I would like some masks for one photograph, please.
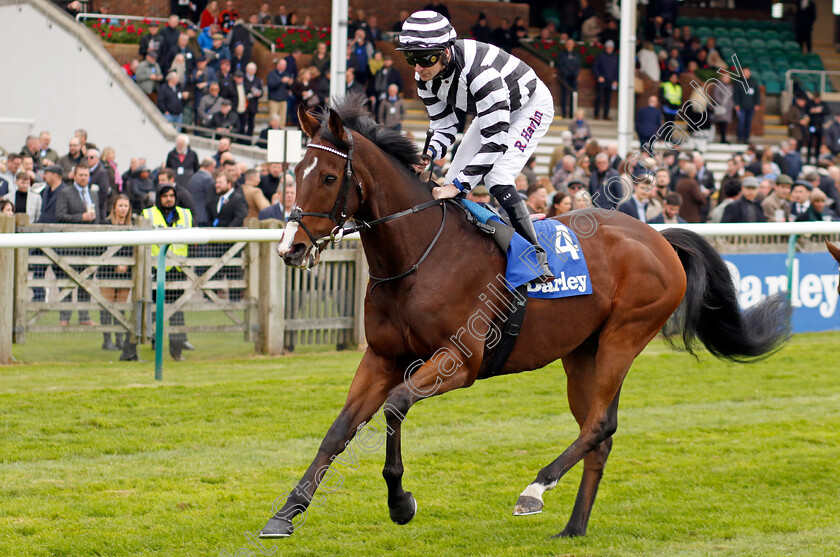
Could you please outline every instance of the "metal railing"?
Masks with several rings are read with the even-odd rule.
[[[90,13],[86,12],[77,14],[75,18],[78,21],[93,19],[107,20],[128,21],[153,21],[166,23],[169,18],[158,18],[152,17],[117,14]]]
[[[840,76],[840,71],[815,70],[793,69],[785,71],[785,90],[790,99],[792,99],[793,93],[793,86],[795,79],[795,74],[818,74],[820,78],[820,87],[819,91],[821,96],[825,96],[826,90],[827,79],[829,75]]]
[[[253,136],[232,132],[222,132],[213,128],[181,123],[180,127],[185,130],[194,135],[215,140],[226,137],[241,145],[246,145],[253,146],[260,149],[266,149],[266,146],[258,144],[260,140],[259,136]]]
[[[275,53],[275,44],[266,37],[256,29],[257,25],[247,25],[248,30],[253,37],[264,44],[269,48],[272,53]],[[259,27],[264,27],[263,25]]]

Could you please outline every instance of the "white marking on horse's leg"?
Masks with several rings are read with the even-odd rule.
[[[533,483],[527,486],[520,496],[532,497],[542,501],[542,497],[543,493],[552,489],[556,486],[557,482],[556,480],[550,484],[546,486],[538,483]]]
[[[310,166],[305,169],[302,174],[302,179],[305,180],[311,171],[314,169],[318,162],[318,158],[314,157],[313,161],[310,165]]]
[[[276,249],[279,256],[281,257],[290,251],[293,240],[298,228],[298,222],[288,222],[281,240],[278,244]]]

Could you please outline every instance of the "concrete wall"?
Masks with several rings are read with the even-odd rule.
[[[86,128],[89,140],[99,147],[112,146],[116,152],[119,169],[127,169],[131,157],[143,156],[150,166],[162,164],[174,144],[175,131],[149,99],[124,72],[95,36],[60,9],[46,0],[0,0],[0,50],[2,54],[4,79],[0,101],[0,146],[10,151],[20,151],[28,132],[51,131],[52,147],[62,155],[66,153],[68,142],[77,128]],[[215,142],[194,138],[193,147],[201,157],[215,151]],[[234,148],[238,160],[251,162],[265,158],[253,149]],[[9,120],[32,122],[31,128]]]
[[[89,139],[101,148],[107,145],[115,147],[119,166],[126,169],[130,156],[145,156],[151,165],[162,160],[172,147],[174,131],[151,102],[124,73],[95,37],[62,11],[44,0],[28,0],[24,3],[13,3],[7,0],[0,0],[0,51],[4,53],[4,82],[0,116],[33,119],[35,132],[48,129],[52,134],[54,147],[61,155],[67,152],[67,143],[76,128],[87,128]],[[17,150],[24,144],[22,136],[16,143],[4,146],[8,149]]]

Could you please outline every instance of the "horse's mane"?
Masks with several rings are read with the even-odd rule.
[[[349,150],[349,144],[335,136],[329,129],[328,124],[329,110],[335,111],[340,117],[346,127],[360,134],[371,141],[384,152],[394,158],[403,166],[409,167],[420,162],[419,151],[414,142],[408,137],[397,131],[385,128],[376,122],[369,112],[363,106],[366,101],[366,96],[359,94],[351,94],[339,99],[333,99],[329,107],[316,111],[315,116],[321,123],[320,135],[344,151]]]

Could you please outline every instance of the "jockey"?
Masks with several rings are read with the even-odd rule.
[[[425,10],[413,13],[403,24],[397,49],[404,52],[407,62],[414,67],[418,93],[429,113],[432,135],[427,152],[422,154],[424,162],[443,158],[455,139],[458,121],[455,109],[475,115],[473,123],[465,133],[442,186],[433,189],[435,199],[453,198],[461,192],[466,192],[483,182],[507,212],[516,231],[535,246],[542,281],[555,279],[547,264],[545,251],[539,244],[526,204],[514,187],[514,180],[536,148],[538,142],[548,129],[553,119],[554,105],[550,91],[527,64],[494,46],[472,40],[456,40],[456,33],[447,18],[435,12]]]

